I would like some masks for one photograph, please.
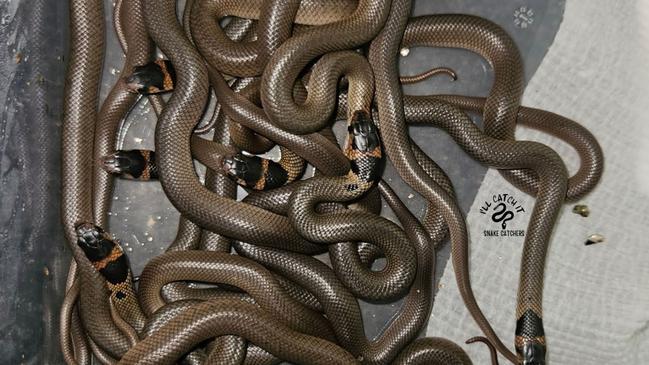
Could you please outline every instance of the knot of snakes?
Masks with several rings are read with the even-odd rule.
[[[61,325],[63,354],[68,364],[88,364],[90,351],[104,363],[143,364],[277,363],[282,360],[319,364],[472,364],[462,348],[442,338],[416,339],[428,320],[433,300],[435,249],[449,234],[458,288],[467,307],[486,337],[471,338],[489,344],[493,363],[497,364],[496,350],[513,363],[544,364],[546,350],[541,308],[545,256],[560,204],[586,195],[602,176],[603,156],[595,138],[579,124],[551,113],[519,106],[523,87],[521,58],[512,39],[494,23],[468,15],[438,15],[410,18],[410,0],[246,0],[187,0],[180,24],[174,0],[117,0],[114,14],[115,28],[126,57],[123,74],[100,109],[97,104],[104,44],[103,7],[100,0],[71,0],[71,53],[67,84],[63,130],[63,187],[65,232],[75,259],[71,268]],[[497,169],[514,185],[537,197],[524,245],[518,297],[514,352],[502,343],[476,303],[469,278],[467,227],[449,178],[408,136],[407,124],[428,124],[445,130],[472,158]],[[142,181],[157,180],[180,215],[178,234],[166,252],[148,261],[136,290],[128,261],[118,241],[105,232],[113,177]],[[441,72],[457,78],[452,69],[442,68],[399,79],[396,59],[400,47],[459,47],[479,53],[494,70],[494,85],[486,98],[440,95],[417,97],[402,95],[400,83],[414,83]],[[154,151],[116,149],[120,124],[144,94],[158,115]],[[546,145],[513,139],[516,122],[546,131],[574,145],[583,161],[578,172],[568,179],[563,161]],[[404,297],[403,306],[374,340],[365,337],[358,299],[379,303]],[[388,156],[398,174],[428,202],[421,224],[382,178],[383,159]],[[346,119],[347,139],[341,149],[330,128],[335,118]],[[382,197],[396,215],[398,223],[379,216]],[[464,111],[483,113],[485,131],[476,127]],[[277,145],[282,157],[274,161],[261,155]],[[194,159],[208,168],[204,183],[198,178]],[[307,162],[316,167],[314,177],[301,179]],[[311,256],[329,250],[330,266]],[[237,202],[236,184],[246,188],[247,197]],[[379,256],[387,262],[381,270],[372,270],[372,264]],[[165,58],[151,61],[154,42]],[[199,136],[212,129],[216,132],[211,141]]]

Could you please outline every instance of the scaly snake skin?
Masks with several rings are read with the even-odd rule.
[[[521,107],[523,66],[516,45],[502,29],[484,19],[463,15],[433,15],[409,19],[410,0],[353,1],[189,0],[179,23],[174,0],[117,1],[114,13],[115,29],[125,55],[123,75],[150,62],[154,43],[173,66],[173,90],[167,103],[158,95],[148,96],[158,115],[154,154],[144,150],[147,172],[133,177],[145,180],[157,174],[165,194],[181,214],[177,236],[163,255],[150,259],[135,289],[126,257],[115,240],[104,234],[114,178],[98,163],[123,152],[115,151],[119,127],[139,98],[125,81],[119,79],[99,109],[98,91],[104,52],[103,1],[70,0],[71,45],[65,93],[63,128],[63,223],[73,258],[61,318],[61,347],[67,364],[89,364],[89,350],[102,363],[139,364],[274,364],[282,361],[313,364],[471,364],[462,348],[442,338],[415,339],[426,324],[432,305],[435,250],[448,234],[452,247],[452,260],[462,298],[490,344],[512,363],[545,364],[546,347],[542,319],[543,269],[552,231],[563,201],[580,199],[594,188],[603,173],[603,154],[594,137],[579,124],[550,112]],[[473,158],[500,171],[512,184],[537,198],[524,243],[516,313],[515,353],[503,344],[477,305],[470,283],[467,228],[448,177],[408,136],[407,124],[427,124],[444,130]],[[468,49],[486,58],[494,72],[494,85],[485,98],[444,95],[403,96],[400,83],[413,83],[440,72],[455,76],[450,68],[399,79],[396,60],[401,46],[450,47]],[[580,169],[570,179],[561,158],[546,145],[513,139],[517,122],[547,132],[573,145],[581,158]],[[375,340],[366,338],[357,300],[390,301],[404,297],[402,308]],[[428,208],[420,223],[380,177],[382,156],[386,154],[403,180],[427,200]],[[283,155],[278,163],[289,176],[276,181],[268,161],[237,166],[232,156],[241,150],[260,154],[277,144]],[[341,150],[329,128],[336,118],[348,120],[348,142]],[[234,182],[225,175],[234,166],[241,167],[239,183],[256,190],[237,202]],[[395,213],[400,225],[379,216],[381,195]],[[208,167],[205,185],[200,182],[192,160],[196,159]],[[481,112],[486,124],[482,132],[464,112]],[[211,116],[203,117],[210,92],[215,93],[217,106]],[[314,177],[297,181],[307,161],[317,169]],[[329,250],[331,266],[309,256]],[[371,264],[379,257],[385,258],[385,267],[374,271]],[[213,141],[198,136],[213,127]],[[231,18],[223,28],[217,20]]]

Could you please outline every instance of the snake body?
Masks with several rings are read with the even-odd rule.
[[[64,228],[74,257],[61,316],[62,350],[68,364],[87,364],[89,350],[103,363],[140,364],[204,363],[273,364],[282,360],[318,364],[471,364],[461,347],[441,338],[416,339],[431,311],[435,249],[448,234],[452,247],[452,260],[462,299],[492,346],[513,363],[545,364],[546,345],[542,320],[543,267],[552,229],[563,201],[579,199],[593,189],[603,172],[603,154],[594,137],[577,123],[546,111],[521,107],[523,65],[513,40],[490,21],[467,15],[433,15],[410,19],[410,0],[352,1],[188,0],[180,24],[174,0],[117,1],[114,14],[117,35],[125,54],[124,73],[98,111],[98,86],[104,47],[103,7],[100,1],[71,0],[71,46],[63,127],[63,176]],[[407,124],[428,124],[445,130],[473,158],[500,171],[512,184],[536,197],[524,245],[516,313],[515,354],[499,338],[476,303],[470,283],[467,228],[448,177],[408,136]],[[177,235],[164,254],[149,261],[135,290],[127,259],[119,244],[104,231],[112,192],[112,174],[135,180],[159,180],[165,193],[181,216]],[[416,46],[464,48],[482,55],[494,69],[494,84],[486,98],[440,95],[417,97],[402,95],[400,84],[416,82],[440,72],[455,76],[452,69],[439,69],[400,79],[396,63],[399,48]],[[158,116],[154,150],[115,150],[119,125],[139,98],[138,93],[147,95]],[[583,163],[570,179],[562,160],[548,147],[536,142],[514,140],[516,123],[543,130],[574,145]],[[375,340],[366,338],[357,300],[386,301],[405,297],[401,310]],[[402,178],[429,203],[421,223],[381,178],[381,164],[386,154]],[[331,131],[332,121],[345,118],[349,137],[341,149]],[[380,217],[380,194],[395,213],[401,225]],[[283,157],[277,162],[257,155],[277,145]],[[485,130],[478,129],[464,111],[482,112]],[[194,158],[208,167],[204,186],[195,172]],[[251,191],[243,201],[236,201],[235,182]],[[315,177],[299,180],[307,162],[316,167]],[[329,250],[331,267],[309,256]],[[211,91],[217,104],[212,115],[203,116]],[[165,55],[165,59],[150,60],[153,42]],[[374,271],[371,264],[382,256],[386,267]],[[212,142],[198,135],[214,128]],[[156,94],[170,92],[168,102]],[[218,21],[231,18],[225,27]]]
[[[62,198],[65,202],[63,213],[64,229],[69,246],[77,263],[77,270],[71,271],[85,291],[79,298],[79,314],[85,330],[94,342],[115,357],[121,356],[128,348],[127,340],[111,320],[108,298],[109,294],[104,278],[94,268],[76,243],[75,225],[79,222],[93,222],[92,195],[92,185],[88,183],[89,171],[93,171],[93,147],[94,135],[97,116],[98,92],[96,88],[86,89],[88,85],[98,85],[103,57],[104,26],[95,24],[97,19],[103,19],[103,5],[101,1],[72,2],[70,6],[71,38],[71,47],[66,85],[62,139],[63,148],[62,183]]]

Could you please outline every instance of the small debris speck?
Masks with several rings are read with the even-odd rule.
[[[573,213],[581,215],[583,217],[588,217],[590,213],[590,211],[587,205],[583,205],[579,204],[581,205],[575,205],[573,208]]]
[[[592,245],[598,243],[604,242],[604,236],[603,236],[600,234],[593,234],[589,236],[585,243],[585,245]]]

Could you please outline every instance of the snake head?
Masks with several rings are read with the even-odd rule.
[[[116,243],[112,239],[102,228],[91,223],[85,222],[81,222],[76,225],[75,228],[77,236],[77,243],[91,262],[96,262],[108,256],[111,252]]]
[[[248,159],[246,155],[240,154],[234,154],[236,155],[227,156],[223,158],[222,162],[224,171],[228,174],[235,177],[241,177],[245,175],[249,170],[247,161]]]
[[[225,173],[229,175],[236,180],[239,185],[256,190],[268,190],[285,185],[289,180],[289,172],[280,164],[269,159],[256,156],[250,156],[239,153],[238,154],[224,157],[222,161],[222,167]]]
[[[368,114],[363,111],[356,111],[354,114],[348,128],[348,132],[351,139],[351,145],[352,149],[362,152],[371,152],[379,148],[380,150],[380,139],[378,129]]]
[[[100,160],[100,166],[106,171],[112,174],[120,175],[130,167],[131,163],[129,156],[122,151],[118,151],[114,153],[104,156]]]
[[[545,346],[538,342],[534,341],[529,341],[524,344],[522,351],[522,365],[545,365]]]
[[[241,153],[224,157],[222,163],[224,172],[234,178],[240,185],[248,187],[253,187],[260,182],[260,180],[264,178],[262,164],[263,166],[263,159],[257,156],[247,156]]]
[[[127,88],[130,92],[147,95],[165,92],[173,90],[176,76],[174,68],[170,61],[166,60],[157,60],[144,65],[134,67],[133,71],[125,80]]]
[[[382,165],[382,153],[378,129],[371,119],[368,113],[364,111],[355,111],[348,125],[348,136],[345,148],[345,153],[350,162],[350,176],[361,183],[370,185],[375,182],[380,178]],[[348,191],[356,191],[356,184],[352,184],[348,186]]]
[[[147,150],[119,150],[111,154],[102,157],[99,162],[101,167],[107,172],[127,179],[140,180],[148,180],[157,178],[157,169],[154,162],[155,158],[155,152]]]
[[[76,225],[77,243],[84,252],[91,263],[110,284],[116,285],[125,282],[129,276],[130,270],[127,258],[126,258],[118,241],[114,239],[100,227],[88,222],[83,222]],[[116,293],[119,299],[120,294]]]

